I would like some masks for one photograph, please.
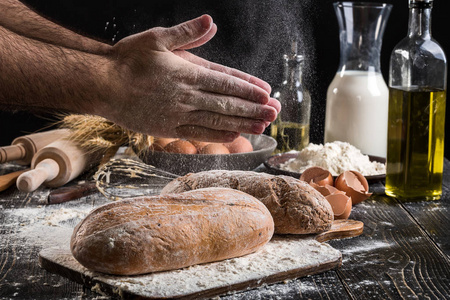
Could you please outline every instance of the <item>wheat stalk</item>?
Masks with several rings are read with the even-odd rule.
[[[91,115],[70,114],[61,117],[60,127],[70,129],[71,133],[69,138],[86,150],[90,152],[101,153],[103,156],[103,161],[109,160],[115,153],[119,147],[130,144],[139,156],[145,155],[153,141],[153,137],[143,134],[134,132],[124,128],[102,117]]]

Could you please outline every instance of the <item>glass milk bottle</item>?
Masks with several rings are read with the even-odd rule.
[[[284,67],[284,75],[282,83],[279,89],[272,95],[281,102],[282,109],[277,118],[271,125],[271,135],[277,142],[277,147],[275,152],[285,152],[293,150],[299,151],[309,144],[310,111],[311,105],[311,100],[309,92],[304,87],[302,79],[302,70],[304,61],[304,57],[296,53],[296,45],[293,44],[291,55],[283,55]]]
[[[444,139],[447,73],[447,64],[446,57],[441,47],[431,36],[431,13],[433,0],[409,0],[409,15],[408,34],[393,50],[390,58],[388,139],[386,186],[386,194],[400,199],[405,198],[409,200],[420,199],[434,200],[441,198],[442,188],[444,153]]]
[[[388,108],[388,89],[380,70],[380,54],[382,42],[382,38],[391,9],[393,5],[380,3],[348,2],[338,2],[333,4],[337,16],[340,32],[340,63],[337,73],[329,86],[327,93],[326,115],[325,120],[325,142],[340,141],[347,142],[358,148],[365,154],[382,157],[386,157],[387,126]]]

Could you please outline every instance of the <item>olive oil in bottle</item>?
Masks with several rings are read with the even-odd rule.
[[[291,54],[283,56],[284,64],[284,76],[282,84],[277,91],[275,91],[273,97],[279,100],[282,106],[282,109],[277,118],[271,125],[271,135],[277,142],[276,153],[287,152],[293,150],[299,151],[309,144],[310,111],[311,103],[311,99],[308,90],[304,87],[302,79],[302,69],[305,58],[301,55],[297,54],[297,45],[294,41],[292,45]]]
[[[390,88],[389,110],[387,171],[388,175],[386,179],[386,193],[391,196],[408,199],[420,198],[431,199],[439,198],[441,194],[442,182],[444,139],[445,107],[446,92],[442,90],[436,90],[423,88],[419,89],[403,90]]]
[[[291,122],[278,122],[276,121],[271,124],[271,135],[277,142],[277,148],[279,152],[287,152],[293,150],[297,150],[299,151],[307,146],[309,142],[309,124],[302,124]]]
[[[447,63],[445,54],[440,46],[431,36],[431,12],[434,0],[409,0],[409,14],[408,35],[393,49],[390,60],[388,134],[386,184],[386,194],[402,200],[435,200],[440,198],[442,193],[442,182],[444,151],[445,112],[447,73]]]

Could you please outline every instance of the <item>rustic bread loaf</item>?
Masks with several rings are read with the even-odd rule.
[[[264,173],[260,173],[247,171],[236,171],[214,170],[196,173],[192,173],[176,179],[171,182],[162,190],[162,194],[167,193],[176,193],[208,187],[223,187],[230,188],[242,191],[251,195],[258,199],[268,208],[274,219],[275,227],[275,233],[282,234],[311,234],[325,231],[331,228],[334,217],[332,209],[327,200],[318,192],[307,183],[288,176],[276,176]]]
[[[128,199],[106,204],[94,210],[81,222],[75,228],[71,240],[71,250],[74,257],[86,268],[104,273],[120,275],[133,275],[168,270],[241,256],[257,251],[271,239],[274,229],[273,219],[265,206],[252,196],[236,190],[221,188],[210,188],[176,194]]]

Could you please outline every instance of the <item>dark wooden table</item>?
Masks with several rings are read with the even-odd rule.
[[[403,203],[384,195],[384,188],[382,182],[371,184],[371,190],[375,193],[370,199],[354,207],[350,218],[363,221],[365,225],[363,234],[357,237],[340,240],[330,241],[329,244],[343,253],[343,265],[338,269],[319,274],[221,297],[221,299],[431,299],[450,299],[450,162],[446,159],[444,177],[444,193],[441,201]],[[42,188],[31,194],[20,193],[13,187],[0,194],[0,299],[109,299],[109,297],[97,294],[82,286],[60,276],[52,274],[40,268],[38,262],[38,252],[45,247],[68,242],[59,240],[60,233],[69,231],[89,209],[108,201],[100,194],[96,194],[63,204],[51,205],[44,204],[50,189]],[[18,166],[11,164],[0,165],[0,175],[16,170]]]

